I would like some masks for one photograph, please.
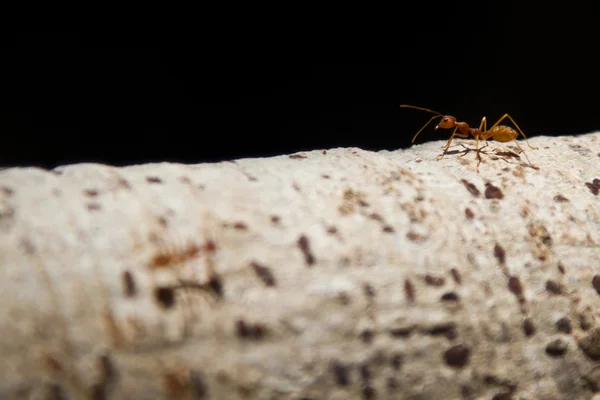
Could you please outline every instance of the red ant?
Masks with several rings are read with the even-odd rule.
[[[525,152],[521,147],[516,140],[520,133],[525,139],[529,147],[533,149],[539,149],[530,144],[525,135],[514,120],[509,114],[504,114],[488,131],[486,124],[486,116],[483,117],[478,129],[472,128],[465,122],[457,121],[455,117],[448,115],[444,115],[438,112],[425,108],[409,105],[401,104],[400,108],[411,108],[429,112],[435,114],[415,135],[412,140],[412,144],[420,132],[436,118],[441,118],[440,123],[435,126],[435,130],[440,128],[445,129],[449,129],[454,128],[451,136],[444,148],[443,153],[436,160],[441,160],[448,150],[454,137],[467,138],[471,136],[476,139],[476,151],[478,160],[477,169],[478,173],[481,160],[479,145],[479,140],[486,141],[491,138],[499,142],[505,142],[514,141],[517,146],[525,156],[531,167],[535,169],[540,169],[533,165]],[[511,121],[518,131],[506,125],[499,125],[506,117]]]

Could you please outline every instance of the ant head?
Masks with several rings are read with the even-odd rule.
[[[456,125],[456,118],[452,116],[447,115],[443,115],[441,119],[439,124],[435,126],[435,130],[439,129],[440,128],[445,129],[454,128]]]

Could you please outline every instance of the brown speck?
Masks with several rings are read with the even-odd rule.
[[[416,327],[413,325],[409,325],[407,326],[391,328],[389,332],[392,337],[399,338],[405,338],[409,336],[415,329]]]
[[[325,179],[330,179],[330,176],[326,174],[322,174],[321,177]]]
[[[280,217],[276,215],[272,215],[270,219],[271,219],[271,223],[275,224],[276,225],[280,223]]]
[[[384,220],[382,216],[380,214],[376,213],[371,213],[369,216],[369,218],[379,222],[384,222]]]
[[[350,374],[349,367],[339,361],[335,360],[331,364],[331,370],[334,377],[335,383],[339,386],[348,386],[350,383]]]
[[[336,227],[334,226],[329,226],[328,228],[327,226],[326,232],[331,235],[333,235],[337,233],[338,231]]]
[[[457,284],[461,284],[462,283],[462,279],[460,274],[458,270],[455,268],[451,268],[450,271],[452,277]]]
[[[351,299],[348,294],[344,292],[340,292],[337,297],[337,298],[341,305],[346,306],[350,304],[351,300]]]
[[[214,275],[209,279],[208,284],[208,285],[211,289],[217,296],[222,297],[223,295],[223,285],[221,280],[218,276]]]
[[[459,296],[454,292],[445,292],[440,298],[441,301],[457,301],[459,300]]]
[[[368,365],[366,363],[359,366],[359,374],[362,381],[367,382],[371,379],[371,372]]]
[[[127,180],[123,178],[119,178],[118,181],[118,185],[122,188],[127,189],[131,189],[132,187],[132,186]]]
[[[474,212],[469,208],[465,208],[465,215],[467,219],[471,219],[470,220],[474,218]]]
[[[516,296],[520,298],[523,296],[523,288],[519,278],[515,276],[511,276],[508,281],[508,287],[511,292]]]
[[[427,238],[424,236],[413,231],[409,231],[406,235],[407,238],[412,241],[420,243],[421,242],[425,241]]]
[[[300,154],[295,154],[287,156],[291,159],[304,159],[308,158],[304,155]]]
[[[236,321],[236,333],[240,338],[256,340],[260,340],[266,335],[267,331],[266,327],[262,324],[258,323],[252,324],[248,323],[241,319]]]
[[[98,211],[102,209],[101,205],[97,203],[87,203],[86,206],[89,211]]]
[[[586,182],[585,184],[588,188],[592,194],[597,195],[600,191],[600,180],[596,179],[595,178],[593,182]]]
[[[600,326],[593,329],[586,332],[588,333],[577,341],[580,348],[590,359],[595,360],[600,360]]]
[[[159,177],[153,176],[147,176],[146,179],[147,182],[150,183],[154,184],[158,184],[162,183],[162,181]]]
[[[559,331],[567,334],[571,334],[572,330],[572,328],[571,323],[569,319],[565,317],[563,317],[556,321],[555,325],[557,330]]]
[[[87,196],[91,197],[95,197],[99,194],[98,190],[94,189],[86,189],[85,191],[84,189],[84,194]]]
[[[203,399],[207,398],[208,392],[208,388],[204,380],[203,374],[199,371],[194,370],[190,370],[189,381],[190,388],[194,399]]]
[[[186,176],[180,176],[179,179],[180,182],[184,184],[191,184],[192,182],[190,178]]]
[[[475,185],[471,183],[464,179],[461,180],[461,181],[465,187],[474,197],[478,197],[480,194],[480,192]]]
[[[511,400],[513,399],[513,395],[512,392],[502,392],[494,395],[491,400]]]
[[[122,277],[124,291],[124,295],[127,297],[133,297],[136,295],[137,291],[136,285],[133,276],[130,271],[127,270],[123,272]]]
[[[582,330],[587,330],[591,328],[595,325],[595,322],[593,314],[590,308],[589,307],[580,312],[578,316],[579,318],[579,326],[580,326]]]
[[[422,332],[434,336],[445,336],[446,338],[451,340],[457,337],[456,328],[456,324],[453,322],[442,323],[438,324],[428,327],[422,329]]]
[[[250,265],[253,269],[256,274],[263,283],[267,286],[272,287],[276,285],[276,281],[270,269],[269,268],[254,261]]]
[[[63,171],[57,170],[51,170],[50,172],[55,175],[59,176],[63,174]]]
[[[529,337],[530,336],[532,336],[536,333],[536,329],[532,321],[532,320],[528,317],[523,320],[523,330],[525,335]]]
[[[322,154],[325,155],[327,154],[327,150],[322,150]]]
[[[506,260],[506,255],[505,251],[501,245],[497,243],[496,243],[494,247],[494,255],[498,261],[501,265],[504,265]]]
[[[562,284],[556,281],[552,280],[547,280],[545,286],[546,290],[551,293],[556,295],[560,295],[564,292],[564,288]]]
[[[237,222],[232,226],[237,230],[246,230],[248,229],[247,225],[243,222]]]
[[[374,335],[373,331],[368,329],[366,329],[360,333],[360,338],[364,343],[369,344],[372,342]]]
[[[560,195],[556,195],[553,199],[557,202],[567,202],[570,200],[565,197],[559,194]]]
[[[437,275],[429,274],[425,274],[424,279],[425,283],[431,286],[438,286],[436,287],[442,286],[446,283],[444,277]]]
[[[309,240],[306,235],[301,235],[297,241],[297,244],[303,254],[305,259],[305,263],[309,266],[313,265],[316,261],[314,256],[310,248],[310,245]]]
[[[173,307],[175,303],[175,293],[173,288],[165,287],[157,287],[154,292],[155,297],[159,304],[166,309]]]
[[[391,365],[394,370],[399,370],[401,367],[403,363],[403,358],[405,357],[401,354],[396,354],[391,357]]]
[[[387,378],[386,385],[388,392],[392,393],[396,392],[399,386],[398,380],[395,377],[391,376]]]
[[[565,268],[563,264],[562,263],[558,263],[557,267],[559,271],[561,274],[565,274]]]
[[[456,368],[461,368],[467,365],[469,361],[470,355],[470,349],[466,346],[462,344],[457,345],[453,346],[444,352],[444,359],[447,365]]]
[[[187,388],[187,383],[184,376],[175,372],[170,371],[165,373],[163,377],[165,386],[170,398],[178,398],[182,397],[185,393]]]
[[[365,400],[370,400],[374,399],[376,395],[376,391],[375,390],[372,386],[368,385],[367,385],[363,387],[362,392],[362,398]]]
[[[568,348],[568,344],[563,339],[559,338],[559,339],[554,340],[547,344],[545,351],[549,356],[554,357],[559,357],[563,356],[566,352]]]
[[[395,231],[395,230],[392,226],[388,225],[386,225],[382,227],[382,231],[386,233],[394,233]]]
[[[161,216],[157,218],[159,225],[161,225],[163,227],[167,227],[168,225],[168,220],[165,216]]]
[[[415,300],[415,290],[414,286],[411,281],[407,278],[404,282],[404,290],[405,296],[408,302],[414,302]]]
[[[375,297],[375,290],[371,284],[365,283],[363,286],[363,290],[364,294],[367,298],[371,298]]]
[[[593,276],[592,281],[592,285],[598,294],[600,294],[600,275],[597,275],[597,274]]]
[[[416,163],[420,163],[424,160],[420,159],[415,160]]]
[[[504,196],[501,190],[497,187],[488,182],[484,185],[486,186],[485,193],[485,197],[488,199],[503,199]]]

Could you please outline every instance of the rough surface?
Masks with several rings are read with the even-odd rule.
[[[120,168],[90,164],[66,166],[49,172],[31,167],[0,170],[0,299],[3,309],[0,315],[0,398],[73,399],[541,399],[588,399],[600,390],[600,132],[579,137],[537,138],[530,141],[541,148],[526,153],[539,170],[532,169],[507,146],[494,156],[491,142],[476,174],[475,153],[460,146],[474,142],[455,140],[457,145],[442,161],[436,161],[442,142],[425,143],[407,150],[371,152],[353,148],[314,151],[270,158],[196,165],[154,164]]]

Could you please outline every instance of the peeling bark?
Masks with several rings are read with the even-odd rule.
[[[35,168],[13,168],[0,171],[0,300],[4,306],[0,319],[0,398],[187,399],[504,399],[591,398],[600,386],[600,132],[576,137],[537,137],[530,141],[540,149],[526,151],[539,170],[532,169],[511,145],[489,144],[477,174],[475,154],[458,145],[438,161],[441,142],[424,143],[407,150],[371,152],[353,148],[316,151],[270,158],[196,165],[152,164],[119,168],[94,164],[71,165],[48,171]]]

